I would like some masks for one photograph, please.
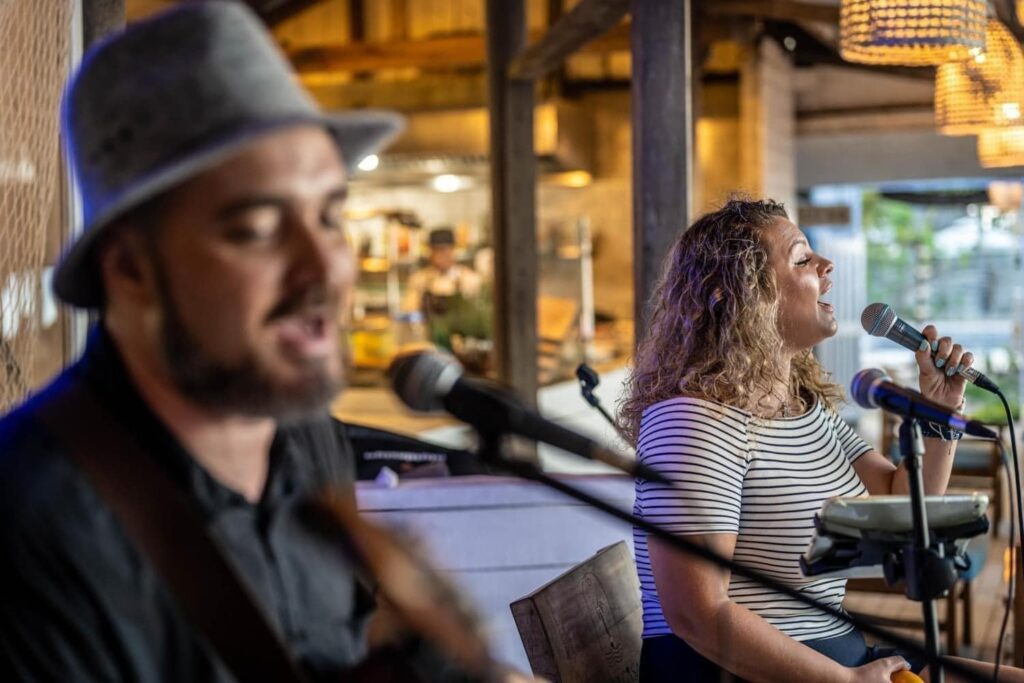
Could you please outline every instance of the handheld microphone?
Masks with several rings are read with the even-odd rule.
[[[921,342],[926,340],[922,333],[898,317],[889,305],[881,303],[872,303],[863,310],[861,318],[862,326],[867,333],[874,336],[885,337],[916,353],[920,347]],[[983,374],[971,367],[961,370],[958,374],[978,387],[994,393],[999,391],[998,386]],[[931,352],[933,359],[935,353]]]
[[[485,435],[514,434],[545,443],[586,458],[602,462],[636,477],[670,485],[669,480],[643,464],[619,454],[584,436],[546,419],[528,408],[507,391],[485,381],[466,377],[462,367],[454,358],[437,352],[420,351],[395,357],[388,370],[393,390],[404,403],[413,410],[429,412],[444,411],[469,424]]]
[[[946,426],[979,437],[993,440],[998,438],[995,432],[978,422],[966,418],[952,409],[925,398],[922,394],[894,383],[882,370],[875,368],[863,369],[855,375],[851,383],[851,394],[858,405],[866,409],[879,408],[909,418],[913,418]]]

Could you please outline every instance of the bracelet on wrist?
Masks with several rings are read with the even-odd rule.
[[[963,432],[938,423],[923,421],[920,423],[922,436],[926,438],[938,438],[944,441],[959,441],[963,436]]]

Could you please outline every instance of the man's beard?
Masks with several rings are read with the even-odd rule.
[[[162,351],[173,382],[186,397],[207,408],[218,412],[273,418],[280,422],[294,422],[323,412],[344,385],[343,372],[332,378],[327,359],[318,359],[307,364],[307,380],[300,383],[287,383],[276,380],[251,349],[237,362],[229,364],[214,360],[204,353],[195,337],[187,328],[173,300],[162,264],[156,264],[158,289],[163,311],[161,338]],[[323,296],[307,294],[289,299],[276,309],[284,313],[300,309],[314,298],[322,302]],[[338,348],[340,366],[342,350]]]

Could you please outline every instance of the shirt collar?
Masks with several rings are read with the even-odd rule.
[[[218,481],[196,460],[145,402],[131,377],[109,333],[100,323],[90,333],[85,352],[75,368],[83,381],[103,402],[116,420],[120,421],[167,472],[171,479],[197,502],[202,512],[209,517],[229,508],[252,505],[241,494]],[[296,489],[297,480],[295,446],[288,430],[278,429],[272,442],[267,482],[258,506],[273,506]]]

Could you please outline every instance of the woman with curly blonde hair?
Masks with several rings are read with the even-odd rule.
[[[907,474],[861,440],[834,410],[842,395],[812,355],[811,348],[837,332],[833,306],[821,300],[832,286],[833,262],[813,251],[807,239],[776,202],[735,200],[699,219],[677,238],[651,302],[648,328],[638,348],[620,419],[641,460],[673,480],[673,486],[637,481],[635,513],[722,555],[756,569],[834,607],[842,606],[844,579],[803,577],[797,561],[813,535],[813,515],[829,497],[907,492]],[[635,552],[645,614],[640,681],[716,681],[723,670],[747,680],[888,681],[890,674],[910,665],[903,658],[867,647],[861,634],[842,622],[745,579],[673,550],[636,530]],[[966,382],[954,370],[972,365],[973,357],[930,325],[922,331],[928,341],[916,354],[922,394],[949,407],[961,406]],[[941,493],[946,489],[958,434],[932,427],[925,432],[924,482],[927,493]]]

